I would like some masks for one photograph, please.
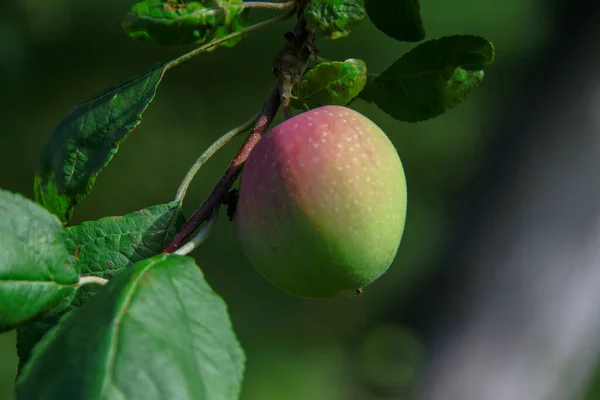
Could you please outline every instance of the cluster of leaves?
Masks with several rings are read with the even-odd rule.
[[[211,289],[194,260],[186,256],[159,254],[166,242],[180,227],[183,222],[177,202],[150,207],[121,217],[110,217],[65,228],[57,217],[39,205],[19,195],[2,190],[0,194],[0,233],[3,239],[0,246],[0,303],[0,332],[17,328],[19,364],[17,398],[111,398],[119,394],[128,398],[236,398],[239,394],[244,364],[244,354],[234,334],[224,301]],[[84,276],[95,276],[112,279],[102,291],[94,284],[80,286]],[[181,365],[186,367],[164,370],[163,365]]]
[[[18,398],[107,398],[120,394],[133,398],[236,398],[240,390],[245,358],[231,325],[225,303],[210,287],[193,259],[184,256],[161,254],[164,247],[185,222],[179,201],[149,207],[121,217],[108,217],[74,226],[66,226],[75,208],[91,191],[97,177],[118,150],[121,142],[139,125],[143,113],[153,99],[166,69],[166,64],[156,66],[139,76],[114,87],[75,108],[62,120],[49,137],[41,153],[34,181],[35,202],[0,189],[0,234],[4,239],[0,248],[0,332],[17,328],[17,348],[19,357]],[[93,283],[82,285],[90,277],[110,279],[106,288]],[[185,365],[166,374],[160,365]]]
[[[482,82],[484,74],[483,69],[493,63],[495,55],[494,46],[484,38],[472,35],[451,35],[422,42],[403,55],[381,74],[369,74],[365,63],[360,60],[348,60],[344,62],[317,60],[317,65],[305,74],[297,89],[296,106],[308,109],[327,104],[347,105],[357,98],[374,103],[385,112],[399,121],[416,123],[437,117],[467,99]],[[420,12],[419,0],[365,0],[364,9],[358,0],[313,0],[306,11],[308,21],[315,31],[330,39],[338,39],[348,35],[351,27],[362,21],[366,13],[373,24],[382,32],[398,41],[417,42],[424,40],[426,35]]]
[[[211,289],[193,259],[180,255],[161,254],[165,246],[185,222],[179,201],[149,207],[121,217],[111,217],[67,227],[77,205],[90,193],[98,176],[115,155],[121,143],[139,124],[166,72],[177,63],[171,62],[154,66],[141,75],[112,88],[73,109],[52,132],[41,153],[34,181],[35,202],[0,189],[0,333],[17,328],[20,359],[17,398],[114,398],[236,399],[240,392],[245,356],[236,338],[223,300]],[[358,98],[375,103],[384,111],[402,121],[418,122],[439,115],[467,98],[483,79],[483,68],[493,62],[494,46],[479,36],[459,35],[430,40],[419,44],[379,75],[367,74],[367,65],[363,60],[327,61],[317,58],[294,89],[293,106],[297,109],[308,109],[328,104],[346,105]],[[203,44],[196,52],[236,45],[247,32],[266,23],[250,25],[247,3],[237,0],[145,0],[134,4],[122,25],[129,37],[162,45]],[[366,0],[364,6],[355,0],[313,0],[304,12],[309,28],[332,40],[343,38],[366,16],[384,33],[398,40],[419,41],[426,37],[417,0]],[[273,9],[285,10],[287,3],[262,3]],[[107,279],[111,282],[103,287],[97,284]]]

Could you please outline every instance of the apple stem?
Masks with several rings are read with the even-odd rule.
[[[243,166],[251,152],[272,123],[281,105],[283,92],[280,84],[282,76],[289,76],[294,84],[299,81],[307,65],[310,56],[316,54],[316,49],[314,43],[314,34],[306,29],[307,23],[304,14],[304,9],[311,0],[297,0],[297,23],[292,32],[288,32],[285,36],[288,42],[284,48],[275,58],[273,66],[273,72],[277,79],[277,83],[272,89],[261,110],[250,134],[210,194],[163,250],[163,253],[172,253],[178,250],[202,224],[212,217],[221,205],[223,198],[229,191],[235,181],[241,173]]]

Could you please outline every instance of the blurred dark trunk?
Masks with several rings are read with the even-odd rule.
[[[483,168],[470,192],[461,200],[452,243],[440,263],[441,275],[414,306],[416,324],[430,348],[429,362],[415,398],[429,400],[580,400],[600,354],[600,1],[566,1],[554,3],[555,17],[545,48],[526,62],[529,66],[518,91],[496,107],[504,112]]]

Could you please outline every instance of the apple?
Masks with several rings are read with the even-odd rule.
[[[397,254],[405,224],[407,201],[406,180],[401,160],[394,146],[384,132],[373,122],[355,110],[340,106],[323,106],[300,114],[284,121],[265,135],[251,152],[243,169],[235,218],[236,229],[242,251],[255,269],[274,285],[295,296],[314,298],[330,298],[342,292],[361,289],[374,281],[387,271]]]

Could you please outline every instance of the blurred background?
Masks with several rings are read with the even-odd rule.
[[[540,1],[423,0],[421,7],[428,38],[461,33],[479,34],[495,43],[497,62],[487,70],[484,83],[471,99],[434,120],[418,124],[400,123],[361,100],[352,105],[382,127],[397,146],[406,170],[409,195],[407,225],[398,256],[386,275],[366,288],[364,296],[347,295],[326,301],[296,299],[274,288],[250,267],[236,246],[233,227],[224,217],[204,246],[193,253],[211,285],[227,301],[233,323],[248,358],[242,400],[377,400],[396,399],[477,400],[600,399],[600,371],[593,380],[600,353],[600,74],[600,6],[597,2],[570,0]],[[48,134],[75,105],[116,83],[139,73],[155,61],[166,61],[184,52],[187,48],[160,48],[128,39],[119,25],[131,1],[69,0],[13,0],[0,7],[0,187],[30,196],[37,157]],[[76,211],[73,223],[126,213],[171,200],[188,167],[215,138],[250,117],[261,105],[272,85],[271,58],[281,47],[290,22],[248,36],[239,46],[198,57],[168,73],[140,127],[125,141],[116,157],[99,178],[93,192]],[[373,72],[381,72],[411,46],[389,39],[366,20],[349,38],[319,44],[321,55],[330,59],[362,58]],[[211,159],[195,181],[186,202],[188,213],[203,200],[243,141],[241,137]],[[0,399],[11,399],[16,371],[15,333],[0,334]],[[256,12],[257,19],[271,14]]]

